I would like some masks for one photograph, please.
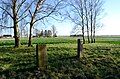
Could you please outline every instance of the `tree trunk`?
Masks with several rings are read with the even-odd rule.
[[[87,15],[86,16],[87,25],[86,23],[87,27],[87,35],[88,43],[90,43],[89,32],[89,28]]]
[[[93,43],[95,43],[95,26],[94,24],[93,31]]]
[[[14,33],[15,43],[15,47],[19,47],[20,42],[19,39],[18,26],[18,21],[17,23],[18,18],[16,17],[18,17],[16,9],[17,8],[17,4],[16,0],[14,0],[13,3],[13,17],[14,29]]]
[[[89,32],[89,28],[87,24],[87,35],[88,43],[90,43]]]
[[[91,43],[93,43],[93,16],[92,9],[91,10],[90,21],[91,25],[90,23],[91,27]],[[91,7],[92,8],[92,4]]]
[[[30,28],[29,37],[28,47],[30,47],[32,45],[31,41],[32,43],[31,39],[32,33],[32,24],[30,24]]]
[[[92,22],[91,22],[91,43],[93,43],[93,26],[92,26]],[[92,20],[91,20],[92,21]]]
[[[85,12],[86,21],[87,31],[87,35],[88,43],[90,43],[89,30],[89,23],[88,14],[88,10],[86,1],[84,1],[85,6],[84,4]]]
[[[83,40],[83,44],[85,44],[85,40],[84,33],[84,27],[82,27],[82,32],[83,36],[82,34]]]
[[[15,47],[19,47],[20,42],[19,39],[18,30],[18,26],[16,22],[14,25],[14,33],[15,43]]]
[[[94,14],[94,18],[93,31],[93,43],[95,43],[95,33],[96,27],[95,29],[96,25],[96,18],[97,14],[96,10]]]
[[[83,5],[81,0],[81,12],[82,24],[82,28],[83,40],[83,44],[85,44],[85,40],[84,33],[84,18]]]

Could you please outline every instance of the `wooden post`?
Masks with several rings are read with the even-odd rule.
[[[83,48],[83,44],[82,46],[81,42],[79,38],[77,41],[78,45],[77,43],[77,58],[80,58],[80,53],[81,55]]]
[[[47,50],[46,45],[38,45],[37,43],[36,48],[36,57],[37,63],[36,63],[38,68],[43,71],[47,68]]]

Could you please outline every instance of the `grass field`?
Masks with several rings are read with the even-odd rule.
[[[13,48],[14,44],[14,39],[0,39],[0,78],[19,79],[33,79],[38,77],[41,79],[120,79],[120,37],[116,36],[98,36],[100,37],[96,37],[96,43],[94,44],[84,44],[84,49],[82,55],[82,57],[78,60],[73,58],[69,58],[67,57],[75,56],[77,51],[77,41],[76,43],[77,38],[67,37],[47,38],[34,38],[32,39],[33,47],[27,47],[27,40],[26,38],[22,38],[21,40],[21,44],[20,48]],[[41,72],[36,69],[36,57],[35,53],[36,49],[35,48],[36,44],[46,44],[47,46],[48,60],[48,64],[47,69],[45,72]]]

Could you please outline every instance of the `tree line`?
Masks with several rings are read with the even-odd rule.
[[[32,37],[57,37],[57,31],[55,26],[53,26],[55,25],[51,26],[51,30],[43,30],[43,28],[40,32],[38,29],[35,29],[35,35]]]
[[[92,42],[96,41],[95,40],[95,31],[97,23],[97,18],[100,14],[102,7],[102,1],[100,0],[1,0],[0,3],[0,29],[9,28],[13,28],[14,34],[15,43],[15,47],[19,47],[20,43],[20,41],[19,28],[23,28],[27,26],[29,26],[29,30],[28,46],[31,46],[32,44],[32,40],[31,40],[33,28],[38,22],[40,23],[44,23],[46,19],[47,21],[48,19],[49,18],[56,19],[56,16],[61,16],[66,18],[66,16],[70,19],[77,25],[82,27],[83,41],[84,44],[85,42],[84,34],[86,25],[87,29],[88,42],[90,42],[89,34],[91,28],[91,41]],[[54,36],[56,35],[55,31],[53,31]],[[68,11],[65,9],[68,8]],[[90,28],[88,27],[92,27]]]

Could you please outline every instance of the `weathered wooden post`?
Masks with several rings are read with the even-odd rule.
[[[47,67],[47,50],[46,45],[38,45],[37,43],[36,48],[36,54],[37,66],[40,70],[44,71]]]
[[[79,54],[81,54],[83,49],[83,44],[82,46],[81,42],[79,38],[77,41],[78,45],[77,43],[77,58],[80,58],[81,55]]]

